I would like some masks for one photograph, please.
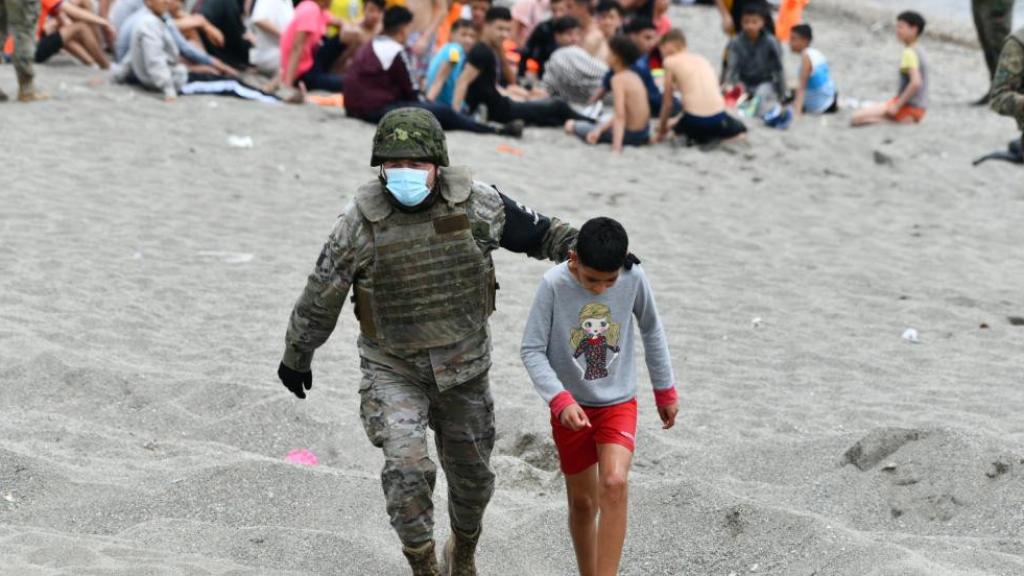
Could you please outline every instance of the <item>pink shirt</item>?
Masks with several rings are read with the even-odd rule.
[[[293,18],[281,35],[280,46],[281,62],[280,60],[282,81],[287,73],[287,68],[291,55],[291,51],[295,36],[299,32],[306,32],[307,34],[293,82],[313,68],[314,58],[314,51],[320,43],[330,21],[330,13],[311,0],[303,0],[295,9]]]

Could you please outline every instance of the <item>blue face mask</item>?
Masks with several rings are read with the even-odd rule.
[[[415,207],[424,201],[430,192],[426,182],[430,171],[406,168],[385,169],[386,187],[400,204],[407,207]]]

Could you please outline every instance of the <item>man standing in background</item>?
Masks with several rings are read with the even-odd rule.
[[[14,44],[13,62],[16,72],[19,89],[17,99],[23,103],[45,99],[45,95],[36,90],[34,84],[34,71],[32,63],[36,49],[35,35],[40,6],[38,0],[0,0],[0,40],[5,39],[9,28],[13,34]],[[0,90],[0,103],[9,98]]]
[[[1014,0],[972,0],[972,10],[979,41],[982,47],[991,80],[995,73],[1004,43],[1011,33],[1014,4]],[[988,104],[991,97],[991,90],[974,104],[979,106]]]

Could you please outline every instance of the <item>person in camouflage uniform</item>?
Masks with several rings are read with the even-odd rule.
[[[998,62],[991,93],[991,108],[998,114],[1015,118],[1019,129],[1024,133],[1024,27],[1014,33],[1006,40]],[[1017,160],[1024,160],[1024,134],[1016,150]],[[1011,146],[1011,152],[1015,147]]]
[[[972,11],[979,41],[983,50],[991,81],[994,77],[1003,44],[1012,31],[1014,0],[972,0]],[[991,97],[990,91],[976,103],[982,105],[989,102]]]
[[[0,0],[0,47],[4,44],[9,28],[13,34],[14,40],[13,64],[15,68],[19,87],[18,99],[23,102],[28,102],[43,99],[44,95],[35,90],[33,62],[36,46],[35,28],[39,16],[40,4],[38,0]],[[7,95],[0,91],[0,102],[7,100]]]
[[[420,108],[399,108],[381,118],[374,140],[371,166],[381,166],[379,178],[361,187],[338,220],[290,317],[285,352],[277,374],[285,385],[301,399],[312,384],[311,363],[315,349],[329,338],[350,287],[361,332],[358,343],[361,360],[361,418],[369,440],[384,451],[385,463],[381,477],[390,521],[402,543],[414,575],[476,575],[474,557],[484,511],[494,490],[494,475],[488,463],[495,439],[493,403],[489,388],[490,340],[487,320],[494,307],[495,280],[491,253],[499,247],[558,262],[565,260],[578,232],[567,224],[529,210],[488,185],[475,181],[467,169],[450,167],[444,134],[434,115]],[[428,456],[426,427],[434,429],[438,457],[448,480],[452,537],[444,548],[440,569],[434,552],[432,495],[437,468]]]

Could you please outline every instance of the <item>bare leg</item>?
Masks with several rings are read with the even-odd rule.
[[[82,38],[91,37],[91,33],[88,29],[87,25],[83,23],[74,23],[64,27],[59,30],[63,41],[63,47],[84,64],[91,66],[97,64],[91,54],[83,45]]]
[[[94,26],[83,23],[77,23],[73,26],[84,26],[84,30],[76,40],[76,42],[80,42],[82,47],[88,52],[94,62],[104,70],[109,69],[110,64],[106,56],[101,47],[101,40],[97,38],[97,31]]]
[[[580,473],[565,477],[566,481],[569,511],[569,527],[577,559],[580,576],[596,576],[598,555],[597,550],[598,533],[597,526],[598,502],[598,467],[595,465]]]
[[[887,116],[888,103],[882,103],[863,108],[854,112],[850,123],[854,127],[880,123],[886,120]]]
[[[616,576],[618,573],[627,525],[628,477],[632,456],[632,452],[627,448],[618,444],[598,444],[599,464],[599,499],[600,517],[597,536],[597,556],[598,576]]]

